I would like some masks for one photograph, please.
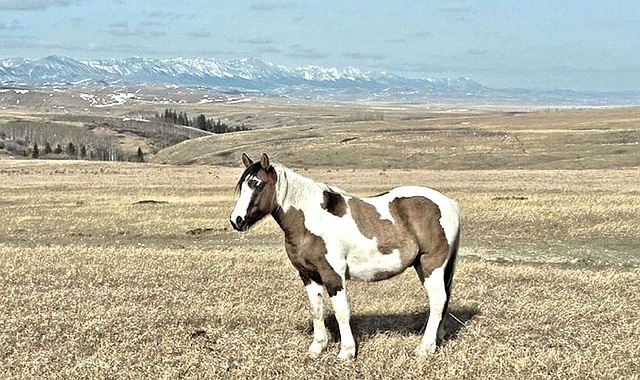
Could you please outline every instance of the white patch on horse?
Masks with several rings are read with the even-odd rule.
[[[389,254],[383,254],[378,251],[376,241],[373,255],[370,251],[360,252],[352,249],[347,257],[347,266],[349,271],[350,279],[360,281],[371,281],[375,280],[378,274],[385,272],[399,273],[406,269],[401,260],[400,251],[396,248]],[[378,239],[373,239],[374,242]]]
[[[248,186],[248,180],[261,181],[254,176],[248,176],[245,180],[241,185],[239,198],[231,214],[231,220],[234,221],[239,217],[242,219],[245,219],[248,210],[253,194],[254,190]]]
[[[390,211],[389,205],[396,197],[391,196],[387,193],[376,197],[361,198],[362,201],[371,205],[374,206],[379,215],[381,220],[388,220],[395,224],[395,221]]]

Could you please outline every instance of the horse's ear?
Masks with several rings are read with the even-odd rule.
[[[243,152],[242,155],[242,161],[245,166],[246,167],[250,166],[253,162],[253,161],[247,154]]]
[[[262,169],[266,170],[268,169],[270,165],[270,161],[268,155],[265,153],[263,153],[261,159],[261,165]]]

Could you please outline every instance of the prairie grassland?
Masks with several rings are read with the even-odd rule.
[[[460,201],[464,215],[463,249],[456,276],[451,312],[466,325],[447,319],[447,344],[433,356],[419,360],[412,356],[428,313],[425,293],[412,270],[387,282],[349,284],[354,333],[360,346],[357,361],[338,362],[337,326],[330,312],[326,319],[334,338],[327,352],[315,361],[304,356],[312,335],[307,300],[300,281],[284,254],[280,232],[270,220],[241,235],[230,230],[227,219],[234,200],[233,187],[242,169],[213,166],[162,166],[145,164],[33,161],[3,161],[0,167],[0,298],[0,370],[4,378],[355,378],[586,378],[603,379],[638,378],[640,327],[637,316],[639,304],[640,170],[519,170],[479,171],[311,169],[302,172],[362,196],[402,184],[421,184],[440,189]]]

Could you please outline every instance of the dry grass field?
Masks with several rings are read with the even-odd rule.
[[[640,169],[630,164],[590,170],[440,170],[357,167],[308,167],[285,161],[287,155],[277,151],[284,163],[299,167],[302,172],[364,196],[396,185],[412,183],[436,187],[460,201],[464,216],[464,233],[450,310],[464,325],[449,317],[445,347],[423,360],[412,356],[428,313],[425,293],[413,271],[380,283],[349,283],[355,337],[360,346],[357,361],[338,362],[337,326],[330,312],[326,319],[334,338],[327,351],[317,360],[306,359],[306,349],[312,338],[308,303],[300,280],[285,256],[278,227],[269,219],[243,235],[230,230],[227,219],[234,200],[233,187],[242,169],[208,165],[185,166],[67,161],[2,160],[0,168],[0,377],[11,379],[187,378],[380,379],[388,378],[535,379],[640,379],[640,268]]]

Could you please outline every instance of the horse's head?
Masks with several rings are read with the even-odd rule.
[[[277,175],[266,154],[263,154],[259,162],[254,162],[243,152],[242,160],[246,168],[237,185],[239,196],[230,217],[231,226],[238,231],[245,231],[258,221],[275,210],[277,205],[275,200]]]

